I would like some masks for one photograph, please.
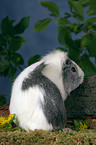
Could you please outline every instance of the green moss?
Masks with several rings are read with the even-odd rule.
[[[13,130],[14,129],[6,130],[2,130],[1,128],[0,133],[0,143],[3,144],[7,144],[14,145],[12,144],[16,145],[14,144],[27,145],[25,144],[30,145],[30,144],[37,145],[44,145],[42,144],[51,145],[49,144],[53,145],[57,145],[61,144],[66,145],[71,145],[75,144],[78,145],[76,144],[80,145],[89,144],[96,144],[96,130],[86,130],[80,131],[76,132],[78,131],[73,131],[71,135],[66,133],[64,130],[64,132],[60,132],[60,133],[48,131],[38,130],[26,132],[25,131],[20,129],[21,128],[16,128]]]

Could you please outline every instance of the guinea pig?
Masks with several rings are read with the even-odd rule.
[[[77,88],[83,81],[84,77],[84,73],[81,69],[75,62],[68,58],[68,57],[67,53],[59,50],[56,50],[42,58],[40,61],[24,69],[16,79],[13,84],[11,96],[9,109],[11,114],[15,114],[17,118],[13,121],[17,124],[16,125],[21,127],[27,131],[32,130],[38,129],[49,130],[59,129],[63,128],[64,129],[66,122],[67,118],[66,115],[66,111],[64,103],[64,101],[71,91]]]

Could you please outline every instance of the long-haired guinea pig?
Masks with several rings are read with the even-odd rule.
[[[40,61],[24,69],[16,79],[13,85],[9,109],[11,114],[16,114],[16,118],[14,121],[17,125],[23,128],[28,131],[29,130],[40,129],[47,130],[60,129],[65,127],[65,124],[67,119],[66,115],[66,111],[64,103],[64,101],[70,92],[75,89],[82,83],[84,78],[84,74],[80,67],[73,61],[72,60],[68,58],[67,53],[59,50],[56,50],[42,58]]]

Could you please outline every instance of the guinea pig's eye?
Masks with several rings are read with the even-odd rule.
[[[77,72],[76,71],[75,67],[73,67],[71,68],[73,72]]]

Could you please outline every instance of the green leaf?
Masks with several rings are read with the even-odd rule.
[[[93,31],[94,33],[94,29],[96,32],[96,17],[92,17],[88,19],[87,20],[85,24],[85,28],[88,32],[92,32]]]
[[[10,62],[6,60],[2,60],[1,62],[0,60],[0,72],[3,72],[7,70],[7,68],[8,70],[10,66]]]
[[[20,47],[24,44],[22,43],[26,42],[26,39],[22,37],[18,36],[14,37],[10,37],[8,41],[9,47],[9,49],[13,50],[11,51],[16,51],[20,49]]]
[[[58,40],[61,45],[64,45],[64,46],[69,48],[71,46],[72,38],[71,38],[71,33],[70,30],[67,27],[61,26],[58,28]],[[70,46],[69,45],[70,45]],[[69,46],[69,47],[68,46]]]
[[[83,49],[81,47],[81,39],[73,40],[72,41],[71,31],[70,33],[70,28],[68,27],[64,27],[60,26],[58,30],[58,39],[59,43],[69,49],[69,54],[70,58],[74,60],[75,61],[79,56],[81,52],[82,54]]]
[[[69,24],[71,23],[65,18],[59,18],[56,22],[56,24],[64,25]]]
[[[79,121],[80,125],[80,126],[84,126],[84,122],[81,120]]]
[[[93,24],[91,28],[93,31],[96,31],[96,24]]]
[[[96,10],[91,7],[90,6],[87,12],[88,17],[89,16],[96,15]]]
[[[85,54],[82,56],[76,61],[79,66],[81,67],[84,72],[86,77],[87,77],[91,76],[96,75],[96,65],[95,67],[89,59],[88,55]]]
[[[12,27],[12,22],[13,24],[14,20],[10,20],[8,17],[8,16],[4,18],[1,23],[1,27],[3,34],[7,36],[7,35],[12,36],[15,34],[15,30],[13,26]]]
[[[89,0],[89,8],[87,12],[88,17],[89,16],[96,15],[96,0]]]
[[[5,46],[6,46],[6,40],[2,34],[0,34],[0,47]]]
[[[75,32],[73,33],[78,34],[80,32],[82,32],[82,28],[84,25],[83,24],[79,24],[73,23],[74,24],[70,24],[70,28],[71,32]]]
[[[70,14],[66,12],[65,13],[65,17],[66,19],[71,17],[71,14]]]
[[[85,7],[89,5],[89,1],[91,0],[79,0],[81,4]]]
[[[23,65],[24,64],[24,60],[22,56],[20,54],[16,53],[15,53],[11,55],[11,59],[14,64],[19,65]]]
[[[38,21],[36,23],[33,31],[40,31],[45,30],[48,25],[51,21],[53,19],[47,18],[46,19]]]
[[[16,68],[11,65],[9,71],[8,72],[8,76],[11,81],[13,81],[15,78],[15,74],[17,70]]]
[[[93,18],[89,18],[86,22],[86,25],[88,25],[96,23],[96,17],[91,17]]]
[[[82,36],[81,42],[81,46],[84,47],[86,47],[89,53],[89,56],[92,57],[96,57],[96,34],[94,33],[90,35],[86,35]]]
[[[28,60],[28,65],[30,65],[39,61],[40,61],[41,57],[40,55],[36,55],[32,57]]]
[[[51,15],[55,17],[59,17],[59,9],[56,3],[49,1],[40,1],[40,4],[44,7],[48,8],[48,9],[51,13]]]
[[[96,57],[96,39],[92,39],[94,40],[90,41],[88,46],[87,47],[89,54],[90,57]]]
[[[86,47],[88,44],[89,40],[88,35],[83,35],[81,39],[81,47]]]
[[[75,61],[77,60],[80,55],[83,51],[83,48],[81,48],[81,39],[77,39],[73,41],[70,49],[69,48],[69,53],[68,53],[70,58]]]
[[[80,124],[78,120],[74,120],[74,125],[76,130],[79,130]]]
[[[83,8],[82,4],[78,1],[75,1],[69,0],[69,6],[70,4],[71,8],[75,10],[75,12],[77,12],[83,19]]]
[[[30,16],[22,18],[18,24],[14,27],[16,32],[16,34],[20,34],[24,32],[25,30],[29,25],[30,20]]]

